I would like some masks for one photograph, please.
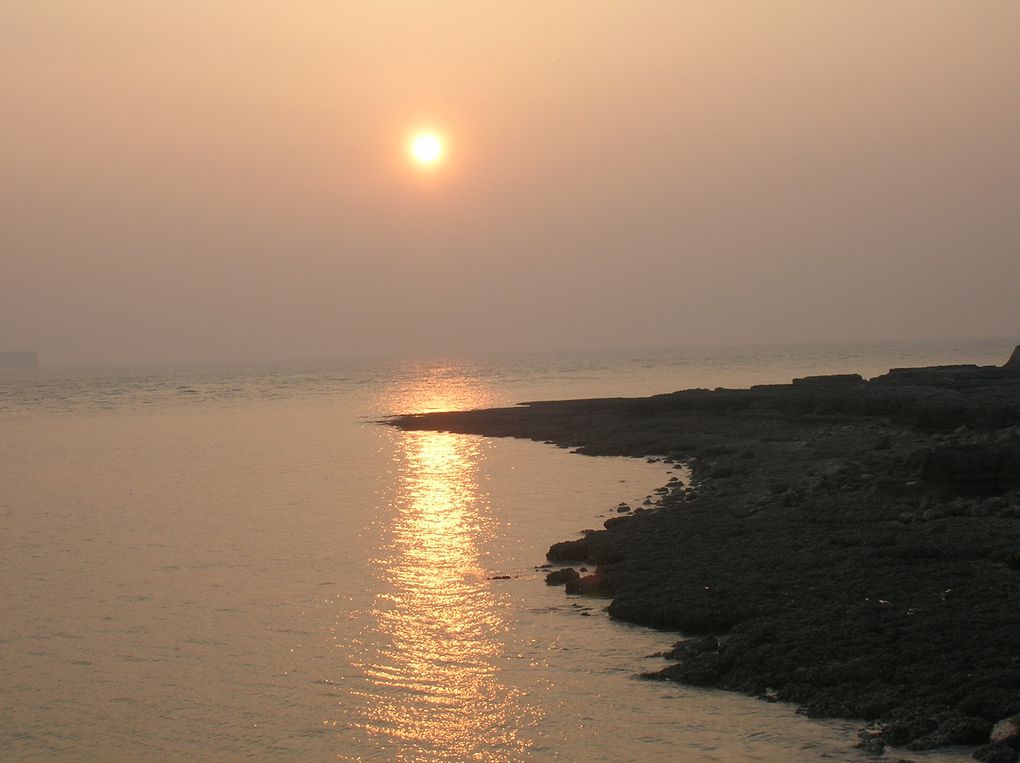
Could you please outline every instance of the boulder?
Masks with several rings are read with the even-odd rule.
[[[875,729],[866,729],[858,732],[859,740],[855,747],[873,755],[881,755],[885,752],[886,744],[882,738],[879,731]]]
[[[605,580],[601,571],[597,570],[593,573],[582,577],[577,581],[577,593],[585,595],[600,595],[605,593]],[[567,593],[573,592],[568,585]]]
[[[588,539],[583,538],[577,540],[560,542],[552,545],[547,553],[546,557],[550,561],[558,562],[569,561],[587,561],[589,552]]]
[[[989,739],[990,743],[1009,745],[1015,747],[1020,747],[1020,714],[1017,714],[1001,720],[993,726]]]
[[[547,574],[545,581],[547,585],[551,586],[560,585],[567,585],[569,589],[572,584],[576,584],[580,577],[579,573],[572,568],[563,568],[565,569],[556,570]]]

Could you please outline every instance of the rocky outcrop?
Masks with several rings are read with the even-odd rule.
[[[1007,760],[1013,746],[989,739],[994,726],[1020,710],[1020,505],[1020,376],[1012,358],[1008,367],[956,366],[898,370],[865,382],[848,376],[739,390],[692,390],[644,398],[531,403],[517,408],[405,417],[392,422],[401,427],[533,438],[596,455],[629,455],[687,462],[694,471],[691,488],[669,482],[638,511],[612,516],[602,529],[550,547],[550,562],[598,564],[597,579],[571,578],[568,591],[611,592],[610,617],[707,638],[678,643],[656,678],[732,690],[797,703],[809,716],[865,719],[871,723],[862,743],[875,750],[887,745],[924,749],[944,745],[980,745],[988,760]]]
[[[993,492],[1001,492],[1020,483],[1020,435],[1001,441],[963,442],[950,442],[925,451],[921,456],[921,477],[934,483],[952,483],[977,489],[984,487]]]
[[[550,586],[561,585],[576,587],[580,579],[579,573],[574,568],[564,568],[546,574],[545,583]]]
[[[1020,344],[1014,350],[1006,363],[1003,368],[1020,370]]]
[[[799,378],[795,378],[792,382],[794,386],[855,386],[865,383],[863,377],[859,374],[833,374],[829,375],[818,375]]]
[[[589,557],[589,550],[586,538],[576,540],[566,541],[554,544],[547,553],[547,557],[550,562],[581,562],[588,561]]]

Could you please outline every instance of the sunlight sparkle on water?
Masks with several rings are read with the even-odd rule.
[[[388,592],[377,597],[373,616],[386,644],[359,664],[370,686],[360,694],[362,719],[356,726],[376,738],[399,760],[460,760],[509,761],[530,744],[520,731],[534,724],[536,710],[522,702],[521,690],[502,684],[496,665],[502,649],[500,636],[507,629],[479,558],[479,548],[495,531],[476,478],[481,455],[478,439],[445,433],[401,432],[397,456],[399,480],[393,502],[388,541],[376,562],[385,575]],[[448,407],[448,401],[455,400],[458,406],[471,407],[470,385],[455,382],[444,389],[442,369],[436,370],[437,383],[422,400],[401,401],[408,409]]]

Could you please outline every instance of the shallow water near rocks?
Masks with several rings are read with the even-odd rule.
[[[667,649],[677,636],[609,621],[600,599],[573,597],[543,584],[544,553],[550,544],[601,524],[622,500],[634,506],[672,475],[665,464],[629,459],[586,458],[537,443],[433,433],[404,433],[374,423],[384,413],[506,404],[522,399],[656,392],[698,383],[676,376],[683,364],[670,355],[637,367],[628,359],[497,364],[290,365],[176,369],[39,369],[0,376],[0,592],[6,607],[0,627],[0,757],[11,760],[309,759],[439,761],[596,760],[786,761],[874,759],[853,749],[856,724],[803,719],[791,706],[633,678],[663,663],[647,655]],[[716,370],[732,387],[740,383],[738,362],[728,355]],[[967,760],[967,750],[902,756],[918,760]],[[798,355],[799,367],[831,370],[833,359]],[[746,378],[782,382],[785,377],[760,378],[762,363],[746,361]],[[991,358],[968,356],[977,362],[996,362],[1000,347],[981,345]],[[849,357],[839,370],[859,369]]]

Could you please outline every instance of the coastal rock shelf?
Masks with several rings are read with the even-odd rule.
[[[739,691],[799,704],[809,716],[864,719],[861,747],[878,752],[887,744],[921,750],[946,745],[988,745],[994,725],[1020,711],[1020,347],[1005,367],[954,366],[900,369],[868,381],[852,373],[742,389],[691,390],[643,398],[535,402],[512,408],[402,416],[391,421],[396,427],[527,438],[551,442],[586,454],[661,457],[691,466],[694,491],[668,484],[648,509],[612,518],[605,528],[550,548],[550,561],[596,567],[600,591],[613,595],[608,610],[613,618],[680,632],[685,636],[667,656],[672,661],[649,677]],[[979,748],[981,759],[1015,760],[1016,737]]]

